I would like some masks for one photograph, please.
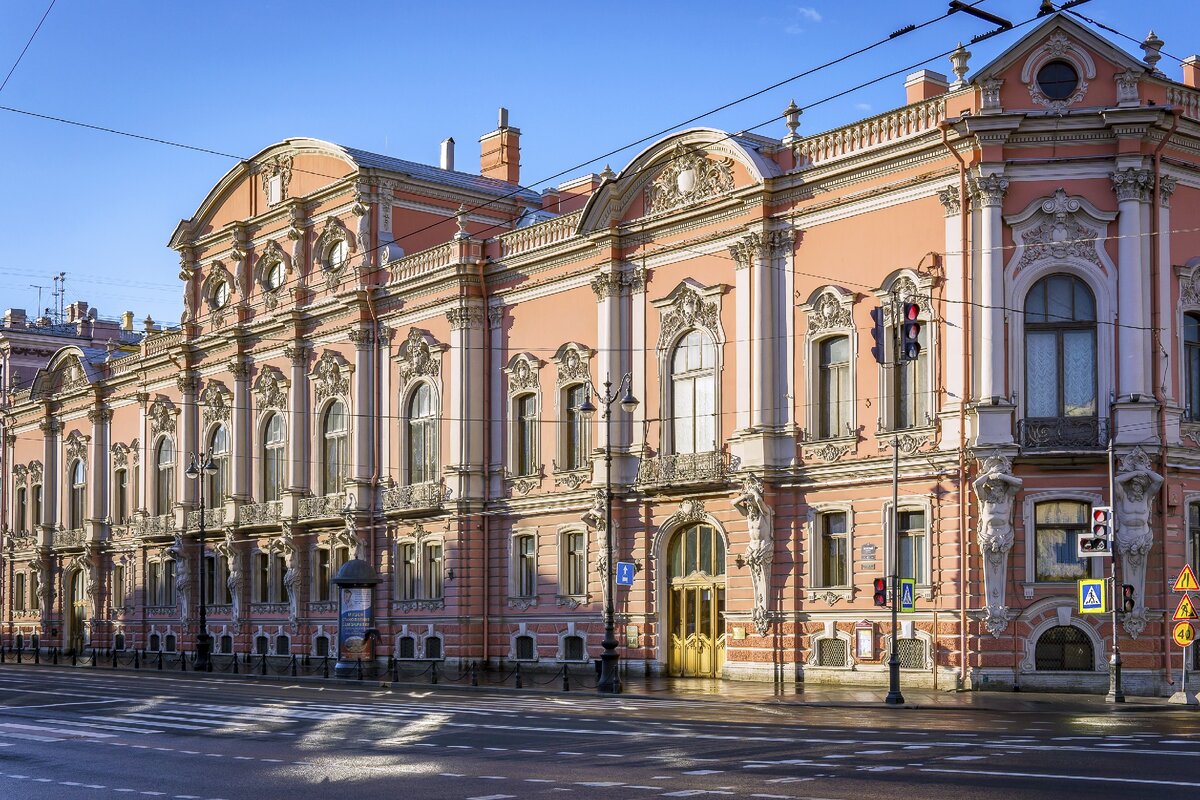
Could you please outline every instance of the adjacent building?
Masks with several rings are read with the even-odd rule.
[[[589,662],[600,654],[607,570],[604,489],[611,456],[613,559],[635,565],[634,584],[614,594],[622,659],[650,672],[749,680],[883,682],[894,637],[907,685],[1101,688],[1106,685],[1111,619],[1078,614],[1076,580],[1106,574],[1108,559],[1078,559],[1075,542],[1097,504],[1116,507],[1118,582],[1135,586],[1135,607],[1118,624],[1129,689],[1157,693],[1169,681],[1171,580],[1200,553],[1200,68],[1192,56],[1177,75],[1160,70],[1162,41],[1148,36],[1138,59],[1064,15],[1051,15],[991,63],[973,69],[964,47],[951,56],[952,78],[924,70],[906,80],[904,106],[815,136],[801,133],[799,108],[786,109],[783,138],[698,128],[664,137],[624,166],[537,193],[520,187],[520,133],[502,109],[496,130],[482,137],[479,174],[456,171],[451,139],[437,168],[311,139],[286,139],[229,171],[169,239],[181,259],[182,323],[105,347],[65,341],[4,404],[2,641],[73,647],[193,649],[202,586],[217,652],[324,655],[335,647],[337,602],[329,580],[348,558],[364,558],[382,575],[374,607],[382,657],[552,664]],[[895,564],[915,583],[916,607],[895,629],[871,589]],[[891,344],[903,307],[915,308],[919,355],[901,361]],[[189,463],[210,454],[216,474],[188,478]],[[201,523],[208,555],[198,564]]]

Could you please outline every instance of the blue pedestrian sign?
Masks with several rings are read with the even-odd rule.
[[[905,613],[910,613],[915,612],[915,579],[900,579],[900,604],[899,611]]]
[[[1104,579],[1086,579],[1078,581],[1079,614],[1102,614],[1107,612],[1105,600],[1106,595]]]
[[[634,585],[635,565],[631,562],[617,562],[616,567],[615,584],[622,586],[630,586]]]

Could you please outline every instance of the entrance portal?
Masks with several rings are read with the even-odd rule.
[[[668,547],[667,605],[668,671],[673,676],[696,677],[718,677],[723,667],[725,649],[725,550],[723,539],[711,525],[699,524],[682,529],[675,534]]]
[[[66,634],[67,652],[82,653],[86,638],[85,627],[87,612],[87,606],[85,580],[85,574],[83,570],[76,570],[70,577],[68,583],[68,593],[66,607]]]

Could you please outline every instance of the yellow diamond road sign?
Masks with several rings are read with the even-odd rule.
[[[1086,579],[1078,581],[1079,614],[1102,614],[1107,612],[1106,601],[1105,579]]]

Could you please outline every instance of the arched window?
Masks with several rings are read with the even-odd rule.
[[[515,417],[514,469],[516,475],[533,475],[537,470],[537,407],[535,394],[530,393],[517,396],[512,403]]]
[[[227,492],[229,468],[229,443],[227,431],[224,425],[218,425],[211,433],[208,444],[210,450],[213,463],[217,470],[215,474],[207,477],[206,503],[209,508],[218,506],[223,502]]]
[[[1024,304],[1025,368],[1025,412],[1027,418],[1049,420],[1077,417],[1095,418],[1097,414],[1097,381],[1096,316],[1094,295],[1083,281],[1071,275],[1055,274],[1039,280],[1029,291]]]
[[[410,399],[407,413],[408,429],[408,480],[410,484],[429,482],[436,480],[437,457],[436,446],[436,417],[433,390],[427,383],[421,383]]]
[[[586,416],[579,411],[588,397],[588,387],[584,384],[576,384],[564,388],[565,429],[563,443],[563,463],[567,470],[583,469],[587,464],[588,450],[588,421]]]
[[[702,331],[692,330],[676,345],[671,362],[671,394],[673,426],[673,451],[678,454],[716,451],[716,397],[715,370],[716,350],[711,338]]]
[[[85,513],[86,475],[86,470],[82,460],[77,459],[72,464],[68,515],[69,529],[82,529]]]
[[[1193,313],[1189,313],[1184,315],[1184,361],[1186,386],[1185,391],[1185,418],[1192,421],[1200,421],[1200,315]]]
[[[323,470],[322,493],[326,495],[340,493],[344,487],[345,474],[348,463],[348,432],[345,405],[339,400],[335,400],[329,407],[324,416],[322,426],[322,460]]]
[[[848,435],[848,427],[851,423],[849,338],[844,335],[821,340],[817,345],[817,437],[821,439],[842,437]]]
[[[263,470],[262,481],[264,502],[278,501],[281,497],[284,479],[284,445],[285,433],[282,415],[274,412],[268,419],[264,427],[263,446]]]
[[[155,477],[156,494],[155,499],[155,515],[163,515],[171,513],[174,500],[174,489],[175,453],[172,441],[168,438],[164,438],[158,446],[155,463],[156,472]]]
[[[1095,669],[1094,653],[1092,643],[1084,632],[1075,626],[1053,626],[1039,637],[1035,650],[1035,668],[1040,671],[1091,671]]]

